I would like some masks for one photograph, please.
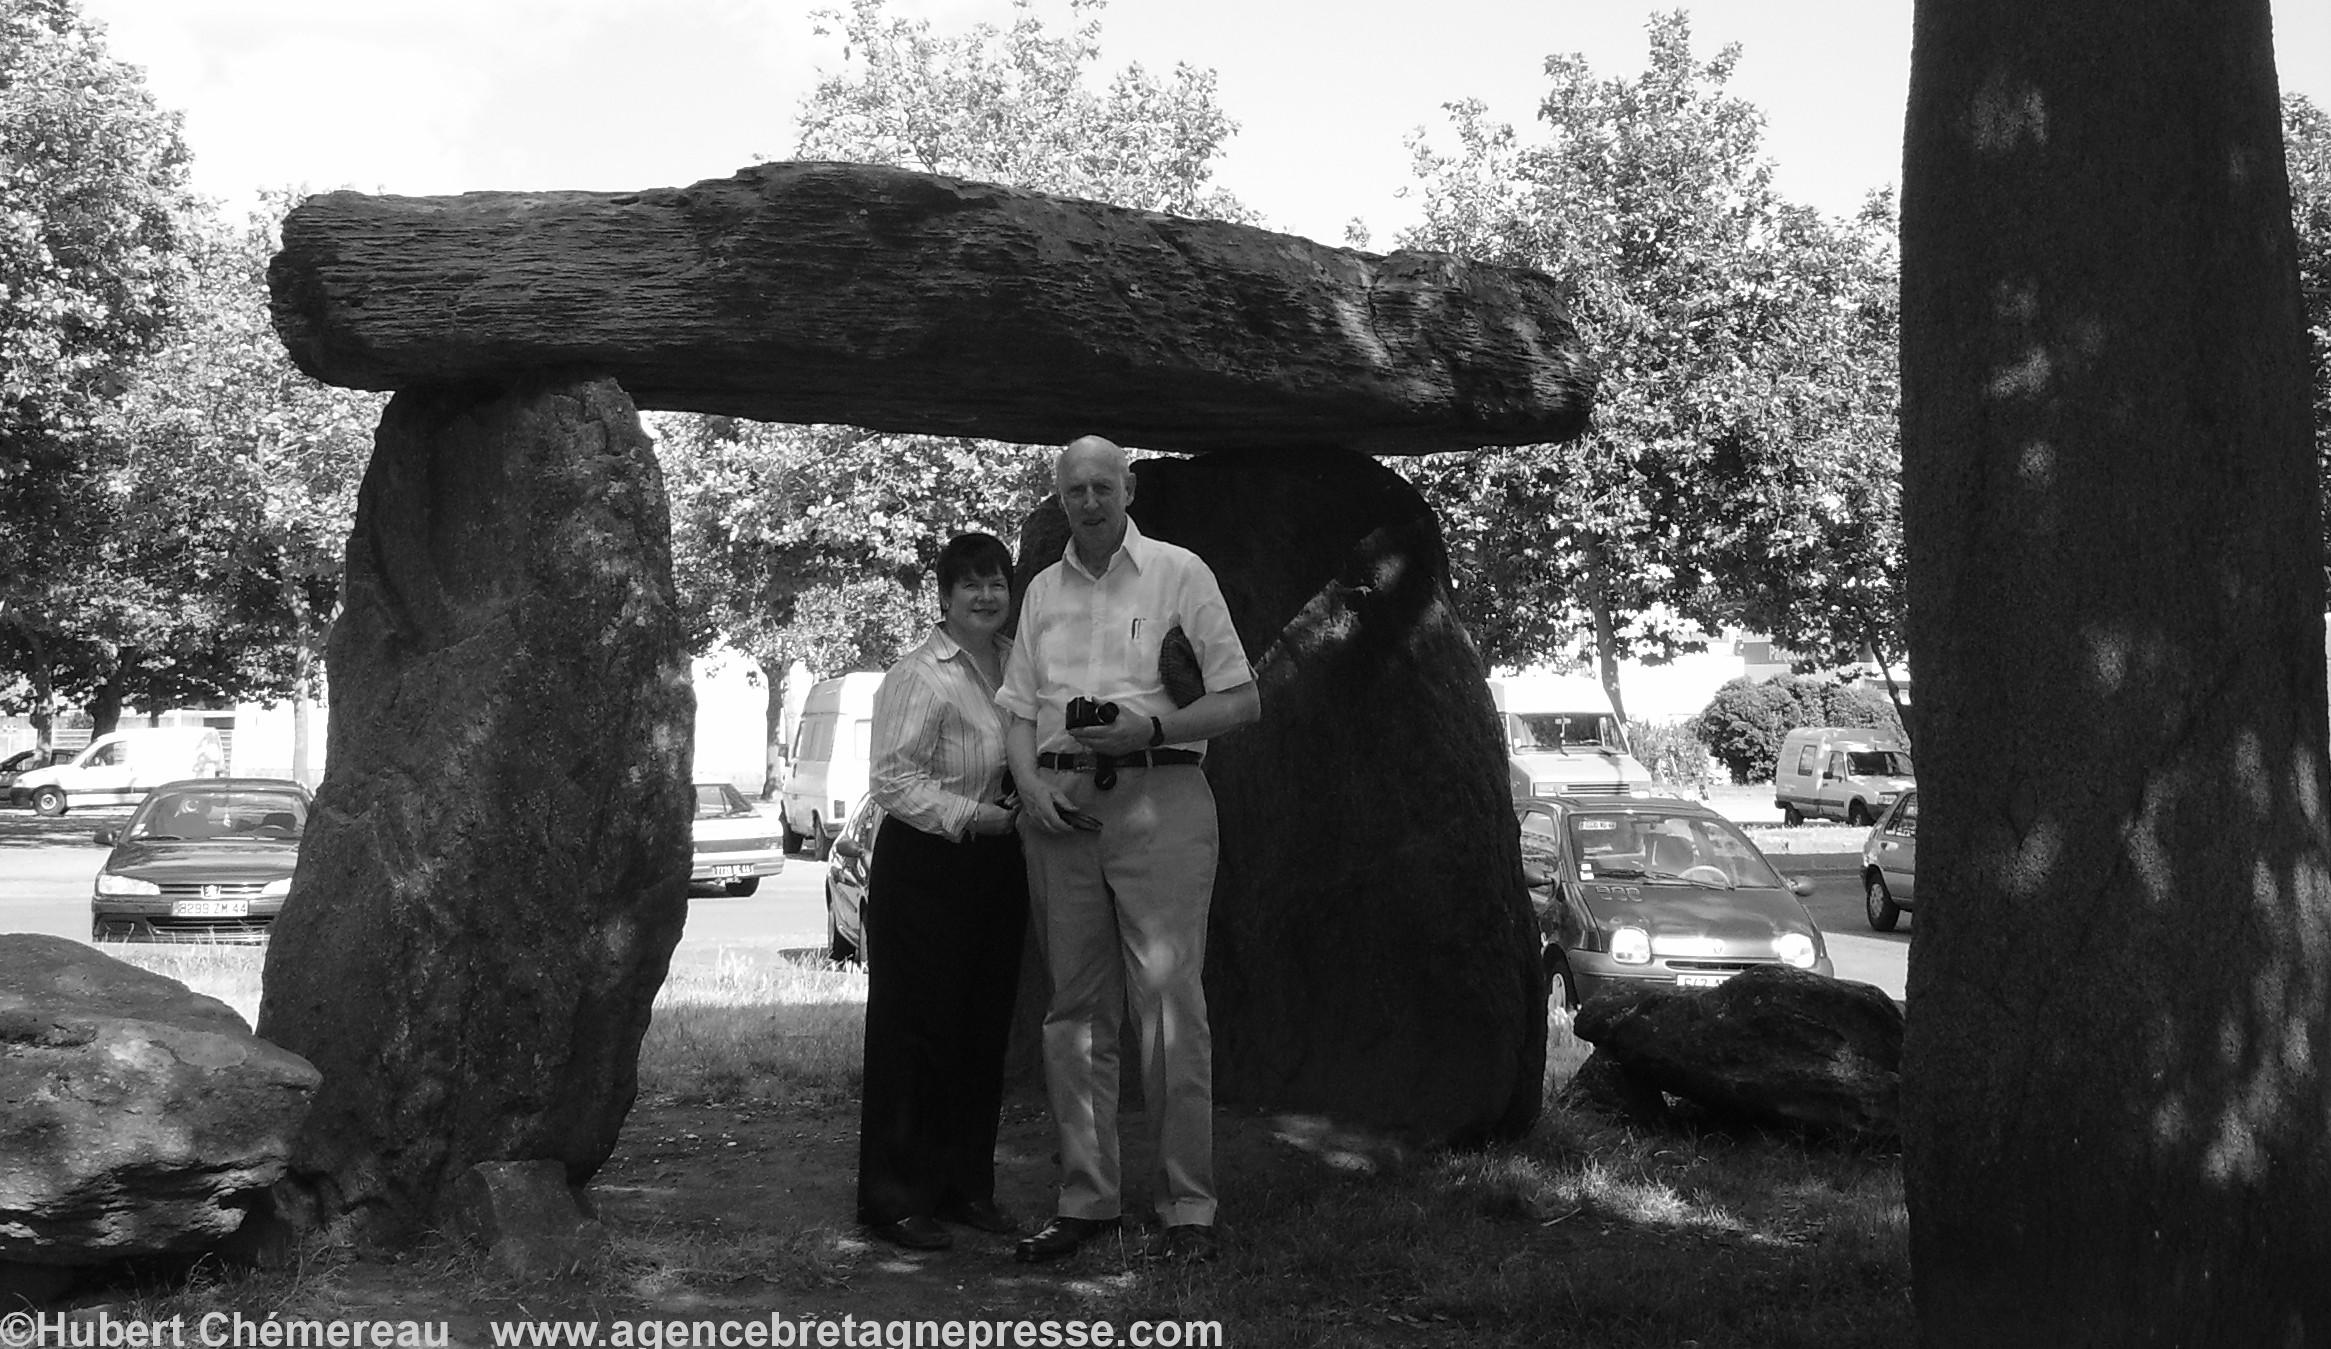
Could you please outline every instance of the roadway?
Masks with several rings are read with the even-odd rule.
[[[94,875],[108,851],[89,839],[96,828],[120,824],[128,812],[77,812],[60,821],[37,820],[27,812],[0,810],[0,933],[46,933],[84,941],[89,935],[89,901]],[[822,951],[824,944],[823,863],[796,856],[777,877],[765,878],[754,896],[737,898],[703,891],[691,894],[687,923],[673,964],[681,968],[710,965],[725,959],[763,960]],[[1858,879],[1837,860],[1773,856],[1782,871],[1806,875],[1815,886],[1806,903],[1824,934],[1837,977],[1874,984],[1898,1000],[1904,996],[1908,947],[1915,920],[1907,913],[1894,933],[1877,933],[1867,927]]]

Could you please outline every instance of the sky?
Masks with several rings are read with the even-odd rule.
[[[197,190],[240,212],[264,189],[359,190],[423,196],[477,190],[624,190],[683,185],[791,154],[800,100],[843,59],[838,35],[818,36],[811,13],[844,0],[80,0],[84,14],[106,25],[112,55],[143,68],[158,103],[183,113]],[[1530,139],[1547,54],[1577,52],[1603,77],[1639,75],[1647,60],[1645,22],[1655,8],[1594,0],[1115,0],[1100,12],[1102,71],[1137,63],[1162,75],[1179,62],[1216,71],[1220,106],[1240,127],[1217,166],[1217,179],[1277,229],[1336,244],[1357,218],[1380,250],[1416,218],[1407,138],[1420,127],[1447,145],[1444,103],[1476,97]],[[1766,148],[1785,196],[1842,216],[1873,189],[1898,183],[1912,0],[1701,0],[1686,4],[1701,58],[1732,42],[1743,49],[1730,89],[1766,113]],[[2331,2],[2273,0],[2281,84],[2331,108]],[[941,34],[1012,21],[1011,0],[891,0],[891,13],[928,19]],[[1034,11],[1056,33],[1070,27],[1068,0],[1035,0]]]

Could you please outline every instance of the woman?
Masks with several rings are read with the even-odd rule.
[[[887,672],[874,701],[871,795],[887,814],[874,845],[866,909],[869,982],[857,1216],[877,1237],[909,1249],[936,1250],[953,1244],[943,1221],[1008,1235],[1017,1229],[994,1200],[994,1155],[1002,1093],[1002,1068],[1027,914],[1026,878],[1006,792],[1005,737],[1008,718],[993,701],[1011,643],[1001,633],[1009,611],[1010,551],[993,535],[973,533],[950,539],[936,563],[941,618],[934,633]]]

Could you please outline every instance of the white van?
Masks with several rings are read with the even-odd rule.
[[[875,672],[856,672],[816,682],[807,695],[796,732],[790,766],[780,794],[780,816],[785,848],[792,852],[807,839],[815,857],[823,859],[848,820],[851,811],[869,788],[873,703],[883,675]]]
[[[1526,674],[1491,678],[1486,682],[1506,740],[1511,791],[1515,798],[1563,795],[1624,796],[1651,790],[1652,774],[1634,758],[1610,699],[1598,681],[1587,675]]]
[[[1905,791],[1915,786],[1914,766],[1906,745],[1891,732],[1868,728],[1798,728],[1786,734],[1775,770],[1775,802],[1787,824],[1796,825],[1809,818],[1834,818],[1856,825],[1869,825]]]
[[[9,788],[11,805],[30,806],[41,815],[58,817],[74,806],[130,805],[141,801],[153,786],[186,778],[223,776],[226,756],[217,730],[205,727],[163,727],[125,730],[98,737],[70,761],[22,775]]]

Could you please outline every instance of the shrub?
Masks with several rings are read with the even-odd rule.
[[[1723,764],[1735,783],[1771,781],[1781,746],[1789,730],[1806,726],[1871,727],[1900,734],[1903,727],[1884,689],[1844,685],[1825,679],[1787,675],[1759,680],[1736,678],[1721,687],[1706,707],[1685,726]]]
[[[1705,787],[1710,779],[1708,749],[1692,732],[1689,722],[1673,721],[1654,723],[1630,721],[1626,727],[1626,735],[1636,757],[1658,782],[1693,788]]]

